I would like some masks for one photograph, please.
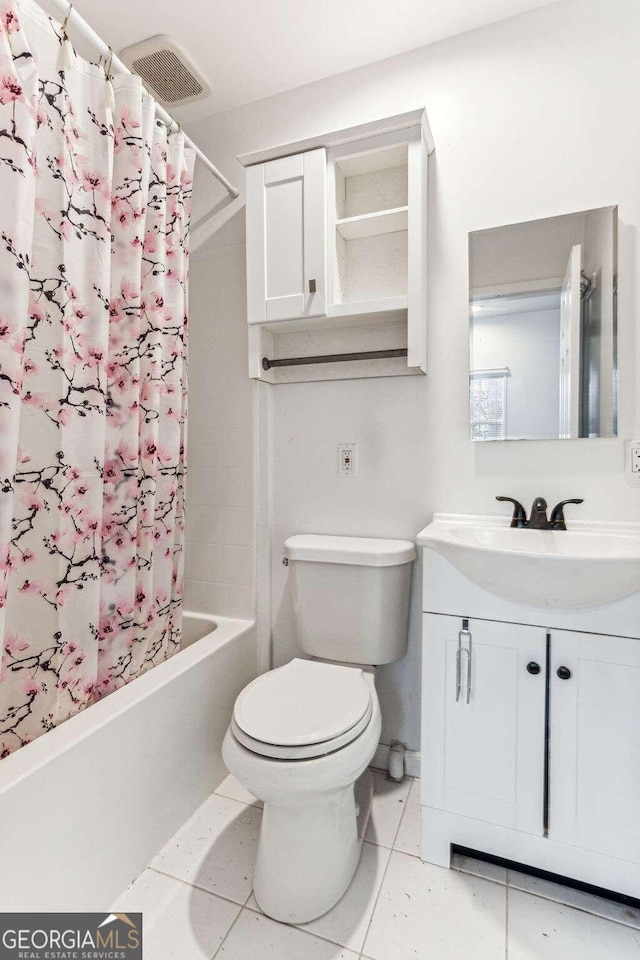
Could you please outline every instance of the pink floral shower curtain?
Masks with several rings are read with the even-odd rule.
[[[60,30],[31,0],[0,0],[0,755],[6,755],[171,655],[180,645],[185,458],[188,229],[194,156],[185,150],[182,134],[169,135],[136,77],[118,76],[107,82],[102,68],[77,58]]]

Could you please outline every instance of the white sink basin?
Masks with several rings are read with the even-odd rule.
[[[510,528],[508,519],[454,515],[436,514],[433,522],[417,535],[418,544],[432,549],[447,559],[463,574],[485,590],[511,601],[544,608],[567,609],[596,606],[623,598],[640,590],[640,525],[574,522],[568,531],[545,531]]]

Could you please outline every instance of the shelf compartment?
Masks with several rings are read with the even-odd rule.
[[[399,230],[394,232],[373,234],[356,239],[346,240],[336,230],[335,264],[333,268],[333,304],[341,304],[367,302],[407,296],[408,230]]]
[[[336,229],[345,240],[353,240],[406,230],[408,226],[408,206],[404,206],[336,220]]]
[[[385,297],[376,300],[350,301],[331,304],[328,309],[328,317],[354,317],[362,315],[370,317],[377,314],[386,314],[401,311],[406,311],[408,306],[408,296]]]
[[[328,355],[406,350],[408,346],[406,311],[398,311],[366,317],[325,318],[323,324],[306,321],[284,321],[280,323],[256,325],[249,330],[252,364],[250,376],[274,384],[279,384],[389,376],[418,376],[422,371],[408,366],[407,356],[401,355],[324,363],[306,363],[271,367],[265,371],[262,362],[263,357],[273,360],[324,356]]]
[[[402,207],[408,203],[408,181],[407,144],[397,144],[390,147],[363,152],[338,159],[335,164],[336,216],[340,219],[350,218],[379,211]]]

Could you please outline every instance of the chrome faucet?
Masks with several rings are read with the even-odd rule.
[[[568,504],[582,504],[584,499],[568,499],[560,502],[553,509],[549,518],[547,518],[547,503],[544,498],[538,497],[534,499],[531,509],[529,519],[527,519],[525,510],[521,503],[513,498],[504,496],[496,496],[497,501],[504,501],[512,503],[514,507],[510,525],[513,528],[525,528],[543,530],[552,530],[561,531],[567,529],[564,514],[564,507]]]

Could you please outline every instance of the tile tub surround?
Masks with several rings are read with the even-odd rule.
[[[636,960],[640,953],[640,911],[465,857],[456,857],[453,870],[445,870],[419,860],[419,818],[411,811],[419,805],[419,780],[406,779],[401,785],[388,781],[383,773],[374,770],[375,792],[371,817],[358,870],[350,888],[333,910],[311,923],[297,927],[277,923],[262,914],[250,890],[262,805],[230,775],[157,855],[147,870],[118,898],[112,910],[143,910],[146,949],[155,960],[345,960],[531,960]]]
[[[254,384],[246,376],[245,248],[229,248],[212,259],[192,261],[190,273],[189,414],[188,429],[185,582],[186,603],[192,609],[207,613],[247,617],[253,616],[255,604],[254,491]]]

